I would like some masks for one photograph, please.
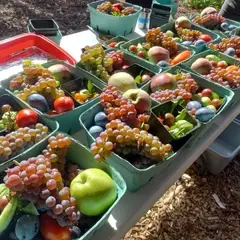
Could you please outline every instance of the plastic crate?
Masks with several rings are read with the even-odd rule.
[[[105,33],[117,36],[117,35],[121,35],[125,36],[134,31],[137,21],[139,15],[142,9],[140,6],[133,5],[128,3],[124,3],[120,1],[111,0],[110,2],[113,3],[119,3],[119,2],[123,3],[124,7],[134,7],[135,12],[133,14],[126,16],[123,17],[113,16],[96,10],[97,6],[106,1],[102,0],[94,2],[93,2],[87,5],[90,12],[90,26],[98,31],[105,32]]]
[[[39,117],[39,122],[44,124],[45,125],[49,128],[49,132],[48,136],[44,138],[40,141],[29,148],[28,148],[21,153],[4,162],[0,162],[0,172],[4,171],[4,170],[12,165],[13,165],[13,160],[15,160],[19,161],[25,159],[30,154],[35,151],[37,151],[47,144],[47,139],[54,134],[55,134],[59,127],[59,125],[56,121],[49,119],[44,118],[42,115],[38,115]],[[19,102],[10,95],[8,95],[6,91],[4,89],[0,88],[0,94],[1,94],[0,98],[1,104],[11,104],[15,108],[12,110],[20,110],[28,107],[23,103]],[[1,131],[1,136],[3,133],[3,131]]]
[[[240,65],[240,61],[226,55],[222,53],[212,50],[208,50],[201,53],[195,55],[189,60],[183,63],[182,67],[185,68],[185,69],[195,73],[198,75],[202,76],[203,78],[209,80],[207,81],[213,82],[213,81],[207,79],[207,78],[196,72],[191,69],[191,65],[199,58],[203,58],[211,54],[215,55],[220,58],[220,59],[225,61],[229,64],[231,64]],[[240,86],[239,88],[231,89],[235,94],[233,98],[232,103],[237,102],[240,100]],[[213,83],[221,86],[223,86],[215,82]]]
[[[170,66],[166,68],[161,68],[156,64],[152,63],[149,61],[145,59],[141,58],[134,54],[128,51],[129,47],[132,45],[137,45],[138,43],[142,44],[145,40],[145,37],[140,37],[126,43],[122,45],[121,44],[121,49],[128,53],[130,55],[135,59],[136,59],[137,63],[138,63],[147,68],[155,72],[160,72],[160,70],[164,70],[173,67],[171,66]],[[180,52],[185,51],[183,50],[188,50],[190,49],[186,47],[178,44],[178,45]],[[192,55],[190,57],[195,53],[193,49],[192,51]],[[184,61],[184,62],[188,60],[189,58]],[[174,65],[174,66],[178,65],[178,64]],[[180,64],[182,63],[178,63]]]
[[[39,111],[35,109],[39,114],[42,114],[43,118],[45,118],[55,120],[59,123],[59,130],[67,133],[79,131],[79,127],[80,128],[78,119],[80,114],[99,101],[99,97],[96,98],[91,100],[81,105],[79,104],[75,101],[75,109],[71,111],[62,113],[57,115],[53,115],[51,116],[47,114],[44,114]],[[80,76],[81,77],[82,77],[89,80],[96,86],[100,89],[103,89],[105,86],[93,76],[91,75],[87,72],[83,70],[76,68],[73,66],[65,62],[56,60],[47,63],[42,65],[47,68],[55,64],[62,64],[69,68],[72,73],[73,73],[75,79],[77,79],[81,80]],[[9,89],[9,83],[12,78],[12,77],[3,81],[2,80],[2,85],[8,92],[10,94],[18,101],[27,106],[31,109],[31,107],[28,103],[17,98]]]
[[[209,30],[198,25],[194,23],[192,23],[191,29],[194,30],[200,31],[201,33],[209,35],[212,39],[211,43],[215,43],[220,37],[219,35]],[[175,26],[175,22],[171,23],[169,23],[162,26],[161,27],[161,31],[163,32],[167,32],[169,30],[173,32],[174,34],[176,33]],[[201,46],[197,47],[193,45],[191,45],[187,47],[191,49],[192,49],[197,53],[201,52],[207,49],[207,46]],[[176,34],[174,37],[178,37]],[[182,42],[178,43],[181,44],[181,43]]]
[[[13,55],[15,55],[20,52],[27,48],[34,47],[36,47],[49,54],[56,58],[56,59],[66,61],[70,63],[71,64],[75,64],[76,62],[74,58],[73,58],[66,52],[46,37],[31,33],[26,33],[28,34],[23,34],[1,41],[0,42],[0,50],[1,54],[0,59],[0,64],[4,63],[7,59]],[[23,57],[26,59],[26,56]]]
[[[170,7],[171,7],[172,11],[172,17],[174,18],[177,12],[178,4],[173,0],[153,0],[153,4],[159,4],[164,5]]]
[[[174,154],[167,159],[157,164],[151,166],[145,169],[139,169],[132,165],[131,163],[114,153],[112,153],[106,160],[110,165],[117,169],[123,177],[127,184],[127,187],[129,191],[133,192],[137,190],[150,181],[155,175],[159,174],[167,168],[174,158],[176,154]],[[94,142],[93,136],[89,133],[88,129],[93,125],[93,120],[96,113],[103,110],[100,104],[96,104],[81,115],[79,119],[80,123],[86,134],[89,146]]]
[[[216,175],[223,171],[226,166],[237,156],[240,151],[240,123],[234,120],[224,131],[210,146],[203,154],[204,161],[206,166],[210,172]]]

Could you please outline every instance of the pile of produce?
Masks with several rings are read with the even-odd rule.
[[[1,123],[0,128],[1,126],[2,133],[0,137],[0,164],[22,153],[31,147],[36,143],[47,137],[49,131],[48,127],[39,122],[39,117],[35,112],[30,109],[23,109],[17,112],[12,110],[12,106],[6,104],[1,107]]]
[[[80,80],[75,80],[77,81],[81,81],[81,80],[85,83],[82,84],[87,83],[85,84],[86,86],[82,88],[84,89],[79,89],[76,91],[70,91],[70,92],[73,97],[79,104],[83,104],[99,96],[99,93],[96,91],[100,91],[99,90],[95,88],[91,81],[83,81],[85,80],[83,79]],[[72,81],[70,81],[69,83],[71,86],[72,82]]]
[[[200,31],[192,29],[192,25],[190,20],[186,17],[184,16],[180,16],[182,17],[177,18],[175,22],[175,25],[173,31],[169,30],[165,33],[170,37],[174,37],[174,39],[176,42],[180,42],[182,44],[186,46],[195,46],[197,47],[205,45],[213,40],[212,39],[208,34],[205,34]]]
[[[215,44],[210,43],[209,46],[209,48],[213,49],[213,50],[221,52],[227,55],[231,56],[235,58],[240,58],[240,37],[236,36],[232,36],[231,38],[223,38],[219,43]]]
[[[228,88],[233,88],[231,89],[239,88],[240,86],[240,67],[236,65],[229,64],[225,61],[220,59],[218,56],[211,54],[212,55],[208,55],[204,58],[200,58],[195,61],[191,66],[192,70],[193,70],[201,74],[206,77],[206,78],[218,83]]]
[[[154,136],[148,132],[150,127],[148,123],[150,118],[149,112],[151,104],[150,96],[145,91],[138,89],[131,89],[127,91],[122,95],[118,92],[116,87],[108,86],[100,96],[100,102],[104,109],[104,112],[97,113],[94,119],[95,126],[91,127],[89,131],[96,139],[91,148],[91,152],[94,154],[97,161],[103,161],[113,152],[115,152],[121,156],[128,159],[134,166],[141,168],[145,168],[155,163],[163,160],[169,157],[172,152],[172,148],[170,144],[163,144],[157,136]]]
[[[6,170],[5,175],[3,179],[4,183],[0,185],[0,233],[7,229],[8,239],[30,240],[35,238],[46,239],[64,239],[68,240],[80,237],[81,231],[78,226],[81,222],[81,214],[90,219],[95,216],[103,214],[113,204],[117,197],[117,189],[115,184],[109,175],[100,169],[92,169],[82,170],[77,164],[73,164],[67,161],[66,156],[71,144],[71,139],[59,133],[56,137],[49,138],[49,144],[45,150],[39,155],[20,162],[15,162],[16,166]],[[102,188],[95,189],[96,184]]]
[[[112,4],[111,2],[107,1],[106,1],[101,4],[97,6],[97,11],[108,14],[113,16],[122,17],[130,15],[135,12],[133,7],[124,7],[124,4],[122,3],[116,3]]]
[[[179,112],[177,116],[174,116],[173,111],[174,111],[174,107],[171,112],[168,112],[163,115],[164,114],[160,114],[158,117],[159,120],[169,132],[175,139],[178,139],[184,136],[190,132],[194,127],[194,125],[188,121],[186,119],[187,111],[188,110],[184,109],[180,112]]]
[[[223,100],[214,92],[210,89],[205,89],[201,88],[189,73],[183,73],[178,70],[176,74],[172,74],[168,72],[161,73],[153,77],[150,83],[150,91],[153,92],[149,95],[154,99],[162,103],[172,100],[184,99],[184,104],[187,108],[190,114],[195,117],[202,122],[209,121],[214,116],[218,109],[222,106]]]
[[[138,43],[138,45],[131,45],[127,50],[132,53],[143,59],[145,59],[151,62],[151,63],[159,65],[161,67],[167,67],[170,65],[175,65],[187,59],[191,56],[191,51],[187,50],[183,51],[184,52],[179,52],[179,48],[176,41],[170,36],[166,33],[161,32],[160,28],[154,28],[156,29],[151,29],[146,33],[145,38],[145,42],[141,43]]]
[[[95,75],[104,81],[107,81],[114,72],[118,70],[124,69],[128,66],[124,59],[124,53],[121,51],[113,51],[105,52],[101,44],[96,44],[96,45],[89,47],[90,46],[85,47],[85,51],[82,53],[80,62],[81,66],[82,67],[90,73]]]
[[[127,40],[120,39],[122,38],[120,37],[119,36],[120,40],[116,39],[116,38],[113,40],[108,41],[107,45],[109,48],[113,48],[120,49],[121,45],[127,42]]]
[[[231,31],[237,28],[237,26],[233,24],[228,24],[226,19],[223,17],[218,15],[218,13],[216,9],[211,7],[207,7],[201,12],[202,13],[194,18],[193,17],[193,22],[194,22],[206,28],[213,30],[218,30],[226,34],[230,34]]]
[[[24,60],[23,63],[23,74],[19,74],[10,81],[10,88],[16,96],[20,99],[29,103],[29,105],[44,113],[47,113],[51,115],[58,114],[72,110],[75,107],[74,102],[71,97],[66,97],[64,91],[60,88],[60,84],[71,80],[72,76],[69,69],[63,65],[59,64],[51,66],[49,69],[44,68],[40,65],[32,64],[31,60]]]

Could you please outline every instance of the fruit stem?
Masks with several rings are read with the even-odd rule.
[[[18,161],[14,160],[13,159],[13,163],[18,166],[20,165]]]

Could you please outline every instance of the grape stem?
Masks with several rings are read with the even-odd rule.
[[[18,166],[20,165],[18,161],[14,160],[13,159],[13,163]]]

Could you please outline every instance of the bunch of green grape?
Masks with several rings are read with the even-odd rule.
[[[101,44],[100,43],[90,47],[89,46],[85,47],[84,51],[81,56],[81,61],[80,61],[83,68],[105,81],[107,81],[110,77],[109,73],[110,74],[113,70],[112,66],[113,62],[112,58],[107,57]]]
[[[19,98],[24,101],[26,101],[30,95],[34,93],[38,93],[42,95],[47,99],[49,99],[52,101],[56,99],[65,95],[63,90],[58,88],[60,84],[59,82],[55,80],[51,73],[48,69],[44,68],[40,65],[36,64],[32,64],[32,62],[28,60],[23,62],[23,74],[18,75],[10,81],[10,90],[14,91],[14,94]]]

